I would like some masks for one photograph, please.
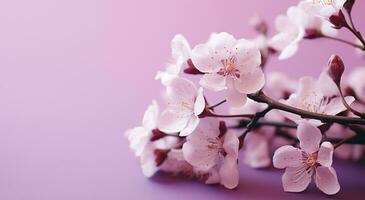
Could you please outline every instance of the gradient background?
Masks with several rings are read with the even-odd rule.
[[[313,184],[304,194],[292,194],[281,192],[281,170],[253,170],[241,165],[241,184],[237,190],[230,191],[218,186],[207,186],[198,182],[172,178],[160,175],[150,180],[143,177],[138,162],[129,150],[123,135],[124,130],[140,124],[145,109],[152,99],[158,97],[162,88],[159,82],[153,80],[156,71],[164,66],[170,54],[170,41],[176,33],[183,33],[192,44],[205,41],[211,32],[227,31],[238,37],[253,38],[254,34],[247,22],[249,17],[258,12],[272,23],[275,16],[284,12],[289,5],[297,4],[295,0],[266,1],[233,0],[229,1],[197,0],[174,1],[170,0],[126,0],[12,0],[0,2],[0,200],[67,200],[177,199],[265,199],[269,198],[292,199],[319,199],[328,197],[317,191]],[[359,66],[365,62],[354,55],[353,49],[345,45],[325,40],[303,42],[297,55],[290,60],[279,62],[273,58],[267,69],[283,71],[294,77],[302,75],[318,75],[332,52],[342,55],[348,67]],[[336,161],[335,165],[343,189],[335,198],[359,199],[365,192],[364,167],[357,164]],[[355,10],[355,20],[361,30],[365,30],[364,12],[365,2],[359,0]],[[351,37],[345,33],[343,37]]]

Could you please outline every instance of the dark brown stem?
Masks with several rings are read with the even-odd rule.
[[[343,104],[349,112],[350,112],[362,118],[363,119],[365,118],[365,114],[358,111],[353,108],[347,103],[345,99],[342,91],[340,87],[338,87],[338,88],[341,98]]]
[[[330,39],[336,41],[346,44],[347,44],[356,48],[358,48],[362,50],[365,48],[361,45],[353,43],[349,41],[347,41],[343,39],[330,36],[328,36],[324,35],[324,36],[321,37],[323,38]]]
[[[347,23],[344,27],[348,29],[351,33],[353,33],[356,38],[359,39],[362,44],[362,48],[361,48],[364,52],[365,50],[365,41],[360,32],[355,29],[357,28],[353,27],[350,27]]]
[[[271,108],[276,109],[277,109],[295,114],[296,114],[302,117],[302,118],[306,118],[319,120],[325,123],[332,122],[334,122],[344,124],[352,124],[365,125],[365,120],[360,118],[347,117],[341,116],[336,116],[317,113],[311,112],[297,108],[281,103],[267,96],[261,91],[257,92],[259,93],[248,95],[249,98],[255,101],[268,104]]]
[[[254,127],[254,128],[258,128],[264,126],[268,126],[280,128],[285,128],[296,129],[297,127],[298,126],[294,123],[283,122],[269,121],[263,120],[259,120]],[[252,120],[242,119],[238,125],[229,127],[229,128],[238,129],[246,128],[247,126],[251,121]]]
[[[255,127],[259,120],[260,119],[265,116],[268,112],[270,112],[273,108],[269,105],[267,108],[262,111],[258,112],[252,117],[251,121],[247,124],[247,128],[246,129],[243,133],[239,138],[240,144],[240,149],[242,146],[245,138],[248,133],[249,132]]]
[[[214,113],[210,112],[212,113],[207,114],[207,117],[211,117],[226,118],[252,118],[255,116],[253,115],[223,115]]]
[[[225,100],[222,101],[216,104],[209,107],[209,109],[213,109],[225,103],[227,101]]]

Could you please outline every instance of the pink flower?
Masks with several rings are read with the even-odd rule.
[[[190,46],[188,42],[184,36],[180,34],[179,34],[175,36],[171,42],[171,58],[169,62],[166,67],[166,71],[158,71],[156,76],[155,79],[157,80],[161,80],[162,84],[165,85],[174,78],[178,77],[182,68],[183,67],[187,65],[187,61],[190,57],[190,53],[191,51]]]
[[[348,144],[342,144],[335,152],[335,156],[341,159],[345,159],[350,160],[348,159],[355,160],[360,160],[362,157],[365,150],[365,148],[363,145],[353,144],[354,145]],[[342,139],[356,135],[356,133],[350,129],[342,126],[338,124],[333,124],[329,130],[325,133],[328,138],[333,139]]]
[[[364,80],[365,74],[365,67],[358,67],[352,71],[348,78],[347,84],[353,89],[356,94],[357,97],[363,101],[365,101],[365,78]]]
[[[276,28],[279,33],[274,36],[269,42],[269,45],[276,50],[281,52],[278,59],[286,59],[291,57],[297,52],[299,43],[305,36],[315,37],[321,35],[321,34],[334,36],[337,32],[336,30],[332,28],[329,22],[309,12],[310,8],[309,2],[303,1],[296,6],[289,7],[286,15],[281,15],[276,18],[275,23]]]
[[[264,86],[265,82],[264,74],[260,68],[261,58],[260,52],[254,43],[244,39],[236,40],[232,35],[223,32],[223,33],[213,33],[207,43],[198,45],[192,50],[191,57],[193,63],[197,69],[206,74],[201,78],[200,83],[203,87],[208,88],[214,91],[226,90],[226,99],[231,106],[238,107],[245,104],[248,94],[254,93],[258,91]]]
[[[298,127],[297,134],[300,144],[300,149],[289,145],[283,146],[276,150],[273,157],[273,166],[280,169],[285,169],[285,173],[282,177],[282,180],[284,191],[291,192],[301,192],[305,190],[311,181],[312,176],[314,175],[314,180],[318,188],[323,192],[329,195],[336,194],[340,189],[336,173],[333,167],[331,167],[334,148],[332,144],[328,142],[323,142],[319,147],[322,137],[322,135],[319,129],[307,122],[302,122]]]
[[[187,141],[183,146],[183,153],[186,161],[196,168],[197,170],[210,173],[209,178],[205,181],[208,184],[220,183],[230,190],[238,186],[239,179],[237,163],[239,142],[235,133],[231,132],[221,133],[220,128],[220,122],[214,118],[205,118],[194,132],[187,137]]]
[[[311,5],[311,11],[315,14],[322,17],[328,18],[332,16],[333,15],[338,15],[341,9],[343,8],[344,4],[347,0],[304,0],[304,2],[306,2]]]
[[[166,87],[166,96],[168,103],[166,110],[163,111],[159,119],[158,128],[162,131],[166,133],[173,133],[180,132],[180,136],[186,136],[193,132],[199,123],[199,119],[198,115],[202,113],[205,107],[205,101],[202,88],[198,89],[195,86],[192,82],[186,79],[182,78],[173,78]]]
[[[140,158],[140,161],[143,173],[148,177],[152,176],[158,171],[160,162],[155,162],[159,160],[157,152],[161,151],[168,150],[176,146],[179,142],[177,137],[171,136],[167,136],[155,141],[151,141],[151,139],[153,132],[157,127],[158,120],[159,114],[159,109],[157,104],[154,100],[151,106],[149,106],[144,115],[143,120],[143,126],[137,127],[133,129],[126,131],[126,136],[130,144],[130,148],[134,151],[135,155]]]
[[[299,80],[299,85],[298,89],[295,94],[290,95],[289,99],[282,102],[291,106],[304,110],[316,113],[331,115],[336,115],[346,110],[346,108],[343,104],[337,88],[335,84],[329,77],[326,73],[322,73],[317,81],[310,77],[304,77]],[[286,112],[282,112],[287,118],[297,123],[303,119],[298,115]],[[349,96],[344,98],[349,105],[355,100],[354,97]],[[322,124],[320,121],[311,119],[307,121],[311,122],[311,123],[318,126]]]

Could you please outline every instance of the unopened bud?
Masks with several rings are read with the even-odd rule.
[[[328,65],[328,70],[327,72],[331,79],[335,82],[338,87],[340,87],[341,79],[344,72],[345,68],[344,64],[342,60],[339,56],[335,55],[332,55],[329,60]]]
[[[338,15],[332,15],[329,19],[329,21],[333,24],[335,29],[341,29],[343,27],[347,26],[347,22],[345,17],[342,11],[340,11]]]

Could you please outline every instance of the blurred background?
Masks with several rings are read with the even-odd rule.
[[[257,199],[274,198],[318,199],[327,198],[311,186],[306,193],[297,195],[282,192],[280,176],[282,172],[275,170],[254,170],[241,166],[241,186],[232,192],[219,187],[207,186],[199,182],[159,176],[149,180],[142,176],[138,163],[129,149],[123,135],[124,131],[140,124],[145,109],[160,93],[162,86],[154,78],[156,71],[163,69],[170,55],[170,41],[177,32],[185,35],[192,45],[206,41],[211,32],[227,31],[238,38],[252,38],[256,35],[248,23],[249,18],[258,13],[269,21],[272,35],[274,17],[285,12],[288,6],[297,4],[296,0],[269,1],[265,0],[229,0],[225,1],[211,0],[73,0],[13,0],[0,2],[0,200],[55,200],[68,199],[87,200],[106,199],[111,200],[134,199]],[[361,65],[365,65],[365,61],[356,55],[351,47],[330,40],[302,41],[299,52],[291,59],[285,61],[269,60],[268,71],[282,71],[293,77],[308,75],[317,76],[332,53],[342,55],[348,69]],[[338,171],[342,190],[335,198],[342,199],[346,198],[359,199],[365,188],[365,181],[361,179],[365,171],[360,165],[339,162]],[[365,1],[358,1],[353,11],[355,22],[360,30],[365,32]],[[352,35],[342,32],[339,36],[353,40]]]

